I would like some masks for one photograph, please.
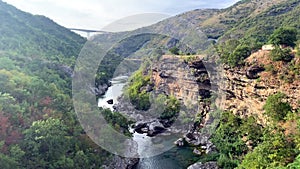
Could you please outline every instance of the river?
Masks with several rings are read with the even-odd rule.
[[[184,169],[191,164],[195,162],[197,157],[192,153],[192,149],[188,147],[183,147],[179,148],[175,147],[170,150],[160,155],[148,158],[141,158],[138,164],[133,169]],[[112,86],[108,88],[107,92],[98,100],[98,106],[101,107],[109,108],[113,111],[113,104],[108,104],[107,101],[113,98],[114,104],[117,103],[117,98],[122,95],[122,89],[126,84],[128,77],[124,76],[120,76],[115,78],[111,80]],[[138,153],[142,153],[144,149],[149,148],[149,140],[154,139],[143,134],[133,133],[133,140],[137,142],[138,146]],[[173,144],[172,142],[167,144]]]

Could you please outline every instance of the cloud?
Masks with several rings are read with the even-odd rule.
[[[144,13],[161,13],[171,15],[179,14],[179,13],[195,9],[204,8],[224,8],[238,1],[239,0],[229,0],[225,1],[219,0],[209,0],[211,1],[204,0],[84,0],[75,0],[71,1],[63,0],[3,0],[6,2],[15,6],[20,9],[30,13],[44,15],[52,19],[58,23],[66,27],[96,29],[100,29],[110,23],[127,16]]]

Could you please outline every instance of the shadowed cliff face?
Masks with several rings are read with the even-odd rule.
[[[202,61],[203,56],[181,56],[163,55],[160,60],[153,64],[152,69],[152,81],[153,81],[156,94],[162,94],[175,96],[181,103],[182,107],[182,111],[189,114],[189,117],[195,117],[196,113],[200,113],[204,118],[209,110],[209,108],[204,102],[204,100],[210,98],[211,94],[211,83],[209,78],[208,73]]]

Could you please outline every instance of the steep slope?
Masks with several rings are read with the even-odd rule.
[[[207,33],[208,37],[217,38],[221,37],[225,33],[229,30],[235,27],[241,23],[245,20],[255,17],[266,10],[270,7],[279,3],[286,1],[287,0],[275,0],[271,1],[267,0],[243,0],[230,7],[222,10],[216,14],[209,18],[199,25],[203,30]]]
[[[77,56],[82,46],[86,40],[78,35],[59,25],[55,23],[51,20],[43,16],[38,16],[34,15],[21,11],[10,5],[9,5],[2,1],[0,1],[0,35],[1,33],[0,42],[0,50],[19,52],[19,53],[31,55],[42,55],[46,56],[57,55],[66,57]]]
[[[270,51],[260,51],[253,54],[245,60],[246,66],[241,68],[229,69],[225,70],[226,80],[226,88],[224,89],[227,93],[226,106],[225,110],[231,111],[235,114],[244,117],[255,116],[260,124],[266,124],[267,120],[266,116],[262,115],[264,111],[263,107],[268,97],[279,92],[286,94],[288,103],[295,109],[299,108],[300,87],[299,89],[300,77],[298,72],[299,70],[299,58],[297,57],[293,59],[289,64],[282,61],[276,62],[272,61]]]
[[[222,38],[223,40],[232,38],[237,39],[241,38],[245,41],[249,40],[254,39],[259,42],[266,42],[269,35],[277,28],[283,25],[286,26],[290,26],[298,28],[300,27],[299,17],[298,16],[300,8],[299,4],[300,4],[299,0],[292,0],[290,1],[272,1],[272,6],[266,7],[261,11],[253,15],[253,14],[248,17],[242,18],[238,24],[236,24],[234,28],[225,33],[225,34]]]
[[[71,97],[71,77],[73,73],[72,68],[80,51],[86,40],[78,35],[59,25],[44,16],[35,16],[19,10],[12,6],[0,1],[0,116],[0,168],[7,169],[16,168],[100,168],[109,157],[109,153],[103,150],[93,142],[90,139],[85,133],[77,120]]]

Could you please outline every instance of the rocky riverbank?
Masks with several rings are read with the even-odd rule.
[[[187,115],[183,118],[190,120],[190,122],[184,125],[180,125],[168,126],[166,122],[159,118],[151,115],[156,110],[151,108],[147,111],[141,111],[136,109],[124,95],[118,99],[119,104],[114,105],[114,110],[120,112],[136,121],[136,123],[132,126],[136,133],[144,133],[148,136],[152,137],[158,134],[168,134],[181,133],[182,137],[173,143],[179,146],[189,146],[196,147],[193,151],[195,155],[202,155],[208,153],[215,152],[216,150],[214,145],[209,140],[210,135],[200,133],[201,126],[205,125],[210,119],[208,112],[210,111],[210,103],[203,100],[210,98],[211,94],[211,83],[206,69],[201,56],[194,57],[189,62],[187,59],[176,56],[164,55],[158,62],[153,64],[150,71],[152,72],[151,77],[151,81],[153,85],[147,85],[147,92],[151,92],[156,95],[163,94],[169,96],[171,95],[176,97],[182,105],[180,113]],[[196,121],[196,117],[199,117],[198,121]],[[182,118],[180,114],[178,117]],[[179,119],[181,122],[183,119]]]

